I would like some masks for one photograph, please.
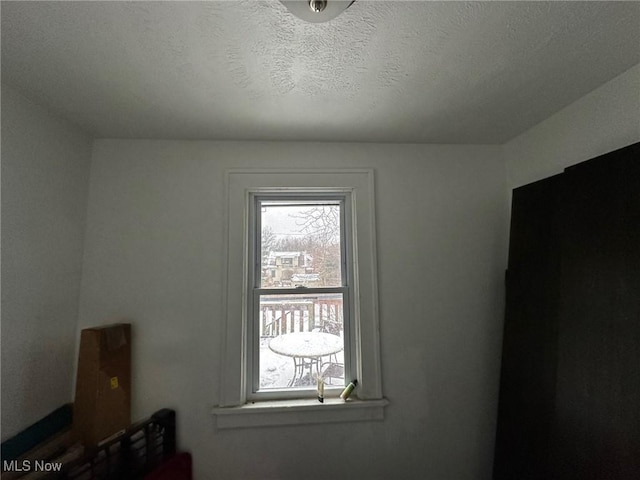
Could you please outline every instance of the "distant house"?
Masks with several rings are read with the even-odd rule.
[[[268,285],[291,285],[293,276],[304,275],[302,276],[314,275],[318,278],[312,280],[310,276],[306,281],[302,277],[298,277],[299,282],[304,282],[317,280],[320,278],[317,274],[313,274],[313,257],[304,251],[290,252],[277,252],[271,251],[263,263],[263,281]]]

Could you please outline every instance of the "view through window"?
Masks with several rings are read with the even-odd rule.
[[[345,325],[345,315],[348,293],[346,258],[348,251],[345,240],[345,197],[256,197],[255,212],[256,236],[253,309],[254,329],[257,346],[254,350],[254,391],[315,388],[318,377],[322,377],[327,385],[345,386]]]

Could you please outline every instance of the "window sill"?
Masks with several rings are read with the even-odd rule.
[[[323,404],[314,399],[306,399],[267,401],[257,402],[235,407],[216,407],[211,411],[216,420],[216,426],[220,429],[254,427],[286,425],[298,425],[337,422],[345,422],[379,420],[384,419],[384,407],[388,405],[388,399],[368,400],[351,399],[345,402],[340,399],[326,399]]]

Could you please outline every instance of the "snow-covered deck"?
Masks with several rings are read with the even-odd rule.
[[[292,357],[277,354],[269,348],[269,343],[272,338],[262,338],[260,346],[260,388],[268,389],[271,388],[287,388],[293,378],[294,372],[294,363]],[[295,386],[315,386],[316,382],[316,378],[309,378],[308,374]],[[344,363],[344,355],[342,351],[336,354],[337,363]],[[332,379],[333,384],[344,381],[341,379]],[[322,361],[329,361],[329,357],[324,357]]]

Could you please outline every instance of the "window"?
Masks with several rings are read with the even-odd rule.
[[[373,171],[369,169],[303,170],[230,170],[226,176],[225,293],[223,301],[224,317],[219,391],[213,411],[218,428],[295,423],[379,419],[387,402],[382,395],[379,343],[375,242]],[[282,339],[288,334],[319,334],[334,346],[314,355],[294,355]],[[355,378],[359,380],[353,401],[345,404],[337,398],[345,382]],[[317,372],[335,375],[330,378],[322,405],[315,398]],[[327,372],[332,363],[339,367]]]
[[[249,281],[247,301],[248,325],[247,399],[302,397],[312,397],[316,395],[317,377],[324,378],[327,390],[343,390],[346,379],[357,378],[350,354],[354,347],[350,333],[353,329],[350,307],[353,303],[351,281],[353,277],[351,211],[351,194],[300,190],[283,193],[251,193],[249,201],[249,271],[247,277]],[[275,269],[271,267],[275,258]]]

